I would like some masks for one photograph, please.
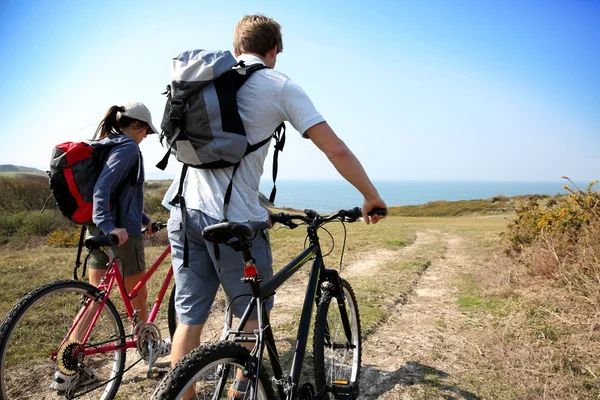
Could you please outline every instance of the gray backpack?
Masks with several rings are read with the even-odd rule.
[[[233,174],[224,198],[224,214],[225,220],[232,190],[233,178],[244,156],[262,147],[274,137],[276,141],[275,146],[273,169],[273,178],[274,186],[268,201],[273,202],[276,194],[275,179],[276,181],[278,152],[282,150],[285,142],[285,123],[278,126],[273,135],[262,141],[253,145],[248,143],[244,126],[238,111],[236,95],[239,89],[254,72],[267,67],[261,64],[246,67],[242,61],[238,63],[229,51],[192,50],[183,52],[173,59],[171,65],[171,85],[167,86],[167,100],[162,122],[160,140],[166,139],[168,150],[164,158],[156,165],[160,169],[165,170],[171,152],[184,164],[178,193],[170,204],[185,206],[182,194],[183,185],[188,167],[207,169],[224,168],[234,166]]]

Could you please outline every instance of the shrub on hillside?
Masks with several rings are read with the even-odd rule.
[[[597,182],[592,182],[585,191],[564,186],[571,193],[566,196],[558,196],[544,206],[540,204],[539,198],[533,196],[516,208],[516,217],[509,226],[507,238],[513,249],[518,251],[539,241],[550,236],[557,236],[561,234],[567,234],[571,243],[576,243],[582,228],[599,219],[600,211],[600,193],[593,189]]]
[[[48,184],[48,179],[41,175],[33,175],[24,174],[13,177],[0,176],[0,212],[14,212],[40,210],[51,193]],[[49,205],[54,204],[50,200]]]
[[[146,213],[151,216],[158,213],[162,213],[166,210],[162,203],[163,196],[156,195],[147,193],[144,197],[144,208]]]
[[[389,209],[389,215],[394,216],[423,217],[432,217],[463,216],[477,214],[489,214],[506,212],[511,207],[509,199],[506,201],[500,201],[492,202],[488,200],[471,200],[449,201],[442,200],[438,201],[431,201],[425,204],[391,207]]]
[[[47,236],[47,241],[48,245],[56,247],[75,247],[79,245],[80,230],[73,228],[70,229],[66,228],[59,228]]]
[[[0,244],[11,242],[17,239],[21,240],[24,238],[38,236],[45,236],[59,228],[66,228],[73,225],[56,210],[46,210],[43,214],[38,211],[25,211],[14,213],[0,213]]]
[[[571,287],[584,292],[586,296],[593,296],[596,300],[600,299],[600,192],[593,189],[597,182],[592,182],[585,191],[565,186],[569,193],[565,196],[558,196],[544,206],[540,205],[537,199],[531,198],[517,209],[516,218],[511,222],[505,235],[509,248],[509,253],[528,266],[533,273],[552,276],[560,279]]]

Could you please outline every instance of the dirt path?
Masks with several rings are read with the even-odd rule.
[[[446,253],[432,263],[415,285],[406,302],[397,303],[391,317],[364,339],[361,381],[361,399],[424,399],[433,398],[456,399],[478,399],[475,395],[445,382],[457,369],[457,359],[466,346],[471,346],[458,332],[457,327],[466,322],[467,317],[458,310],[456,292],[452,283],[457,274],[469,268],[471,261],[465,258],[465,252],[461,251],[462,239],[457,236],[445,234],[437,236],[445,242]],[[417,240],[411,247],[417,248],[425,240],[435,240],[434,231],[417,233]]]
[[[441,243],[445,250],[436,255],[429,266],[414,284],[411,293],[398,293],[398,297],[387,304],[395,304],[392,316],[372,330],[363,339],[363,351],[360,399],[428,399],[432,398],[455,399],[479,399],[475,395],[447,382],[452,375],[460,369],[459,355],[467,348],[474,348],[460,333],[468,318],[458,310],[456,292],[452,283],[455,276],[473,267],[474,261],[465,258],[466,252],[462,250],[463,238],[433,230],[423,230],[417,232],[413,243],[401,250],[382,250],[360,256],[360,261],[344,266],[343,276],[351,281],[370,276],[375,276],[384,265],[398,259],[409,259],[418,254],[425,246]],[[298,302],[304,295],[304,283],[305,277],[295,276],[277,293],[275,306],[279,310],[273,317],[274,324],[293,324],[297,319],[300,306]],[[141,363],[135,367],[129,379],[125,379],[119,394],[131,398],[147,398],[153,389],[156,381],[145,379],[147,364]],[[157,365],[162,374],[168,370],[168,362],[162,362]],[[280,343],[283,350],[288,350],[284,340]]]

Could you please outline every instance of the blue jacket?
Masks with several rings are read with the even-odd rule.
[[[117,227],[126,229],[129,236],[140,236],[142,224],[147,224],[150,220],[143,212],[144,201],[143,194],[144,173],[143,160],[137,143],[126,135],[117,135],[99,141],[97,145],[113,145],[108,154],[102,171],[94,187],[93,204],[93,223],[106,234]],[[115,206],[111,210],[109,205],[112,193],[116,190],[119,184],[125,180],[129,181],[124,186]],[[134,173],[133,168],[138,169]]]

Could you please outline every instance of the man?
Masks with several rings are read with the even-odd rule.
[[[238,91],[237,98],[239,110],[250,144],[257,143],[269,137],[283,121],[287,121],[306,138],[310,139],[326,156],[344,178],[364,195],[363,216],[367,224],[379,222],[380,216],[366,216],[374,208],[387,208],[358,160],[317,111],[305,92],[284,75],[274,70],[278,55],[283,49],[280,25],[272,19],[258,14],[242,17],[236,26],[234,36],[234,53],[238,61],[243,60],[246,66],[260,63],[269,67],[255,72]],[[187,210],[187,223],[183,227],[180,207],[173,207],[169,224],[169,237],[172,247],[172,256],[177,288],[176,307],[180,323],[173,338],[171,361],[173,365],[186,354],[199,345],[199,337],[220,283],[230,299],[242,293],[250,293],[250,286],[239,281],[243,274],[241,253],[221,245],[218,264],[212,243],[206,243],[201,234],[203,228],[223,220],[223,200],[234,167],[222,169],[188,169],[183,191]],[[268,149],[266,145],[244,157],[235,175],[232,193],[226,217],[231,222],[268,220],[268,211],[260,205],[258,198],[259,183]],[[268,235],[265,231],[254,239],[251,252],[256,259],[256,267],[266,280],[272,276],[272,258]],[[184,230],[187,235],[189,248],[189,268],[183,268]],[[234,314],[239,317],[245,309],[247,298],[232,305]],[[177,178],[165,196],[165,202],[171,201],[178,189],[179,183]],[[257,328],[257,319],[250,319],[245,330]],[[266,310],[273,308],[272,297]]]

